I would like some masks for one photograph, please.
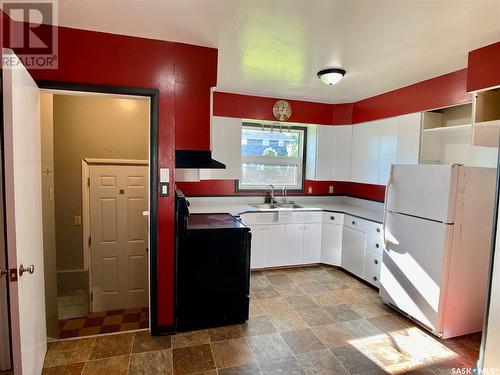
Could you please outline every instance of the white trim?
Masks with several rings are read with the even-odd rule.
[[[88,184],[88,180],[90,177],[90,166],[86,159],[82,159],[81,165],[82,179],[82,234],[83,263],[83,271],[89,271],[90,257],[88,242],[88,239],[90,235],[90,223],[89,200],[89,195],[90,193]]]
[[[82,161],[83,161],[90,165],[145,165],[149,165],[149,161],[147,160],[123,159],[114,159],[94,158],[83,158]]]
[[[74,91],[70,89],[40,89],[40,93],[41,92],[51,93],[56,95],[79,96],[90,96],[107,97],[127,99],[141,100],[145,100],[149,101],[149,97],[145,96],[109,93],[94,92],[86,91]]]

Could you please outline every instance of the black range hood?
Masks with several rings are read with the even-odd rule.
[[[194,169],[225,169],[226,165],[211,158],[211,151],[195,150],[175,150],[175,168]]]

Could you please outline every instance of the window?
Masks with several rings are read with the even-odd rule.
[[[306,129],[301,127],[282,128],[249,124],[243,124],[242,130],[241,153],[241,176],[238,182],[238,190],[259,190],[268,189],[270,184],[280,187],[286,186],[288,189],[299,190],[303,189],[303,176],[304,168],[303,163]]]

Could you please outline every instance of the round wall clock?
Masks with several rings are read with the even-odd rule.
[[[287,101],[283,100],[277,100],[273,106],[273,114],[275,118],[279,121],[287,121],[290,117],[292,113],[292,109],[290,104]]]

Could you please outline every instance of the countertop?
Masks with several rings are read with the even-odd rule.
[[[330,202],[324,201],[301,201],[295,202],[303,208],[290,209],[294,211],[322,211],[343,213],[364,219],[379,223],[383,223],[383,210],[369,207],[349,202]],[[238,216],[245,213],[274,212],[279,209],[263,209],[254,207],[248,202],[228,202],[227,200],[204,202],[188,198],[191,204],[189,208],[190,213],[230,213],[231,215]],[[261,198],[260,202],[256,199],[255,204],[262,203]],[[278,210],[291,210],[281,208]]]

